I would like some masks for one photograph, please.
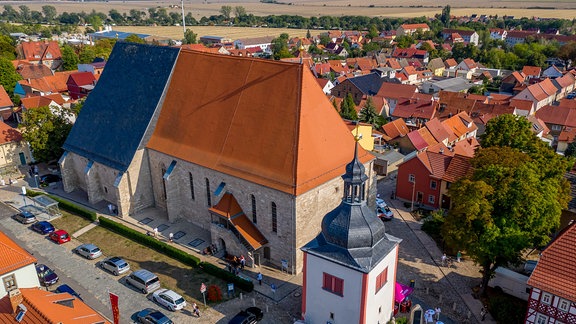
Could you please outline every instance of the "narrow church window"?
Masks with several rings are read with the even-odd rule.
[[[107,187],[104,187],[105,194],[106,193],[108,193],[108,191]]]
[[[256,204],[256,200],[254,195],[251,195],[252,214],[252,219],[253,223],[257,224],[257,219]]]
[[[194,200],[195,200],[194,185],[193,180],[193,176],[191,172],[189,172],[189,179],[191,194],[191,199]]]
[[[277,210],[276,205],[273,201],[271,204],[272,218],[272,231],[276,233],[277,233]]]
[[[207,203],[208,207],[211,207],[211,199],[210,184],[208,179],[206,177],[205,179],[206,183],[206,187]]]
[[[162,181],[163,191],[163,195],[162,199],[166,199],[167,197],[166,183],[165,182],[164,176],[166,172],[166,168],[164,167],[161,168]]]

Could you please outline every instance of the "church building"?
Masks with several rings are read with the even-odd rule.
[[[353,160],[346,167],[346,172],[342,177],[344,181],[341,204],[323,217],[321,233],[317,237],[302,248],[304,254],[302,313],[305,323],[387,323],[392,317],[394,313],[398,251],[401,240],[385,233],[385,225],[376,215],[373,209],[367,206],[367,178],[364,165],[358,160],[357,150],[359,146],[357,142]]]
[[[97,85],[88,97],[77,120],[64,145],[65,152],[60,161],[65,191],[85,193],[89,202],[95,204],[104,201],[117,207],[119,217],[133,216],[148,208],[156,208],[166,215],[168,222],[188,221],[210,233],[212,243],[231,254],[247,256],[247,265],[267,264],[279,267],[283,265],[292,273],[301,272],[303,252],[299,249],[318,234],[322,217],[339,204],[343,173],[353,151],[354,138],[323,92],[308,67],[300,64],[206,53],[183,49],[117,42]],[[365,197],[375,206],[376,182],[372,155],[359,147],[358,159],[367,169]]]

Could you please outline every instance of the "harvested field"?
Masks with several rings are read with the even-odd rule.
[[[372,0],[367,2],[360,0],[338,0],[322,1],[314,0],[278,1],[285,4],[269,4],[261,3],[257,0],[240,1],[228,0],[213,2],[201,0],[188,0],[184,2],[185,12],[192,12],[193,16],[198,19],[204,16],[218,15],[220,8],[224,5],[245,7],[247,13],[258,16],[269,15],[298,15],[306,17],[328,15],[332,16],[355,15],[382,17],[411,17],[426,16],[430,17],[441,12],[441,8],[447,4],[452,5],[452,15],[479,14],[522,17],[566,18],[571,19],[576,17],[576,2],[572,0],[514,0],[504,1],[490,0],[486,1],[474,0],[451,0],[439,2],[434,0],[410,0],[402,1],[402,7],[397,0]],[[115,9],[121,12],[128,12],[132,9],[146,10],[152,7],[162,7],[172,11],[179,12],[179,8],[169,8],[170,5],[179,5],[180,1],[129,1],[89,2],[55,1],[0,1],[4,4],[10,4],[16,7],[24,3],[33,10],[41,11],[41,7],[45,5],[54,5],[58,12],[89,12],[93,10],[106,13],[111,9]]]
[[[191,30],[199,36],[203,36],[207,35],[227,37],[233,40],[244,38],[250,38],[268,36],[278,36],[282,33],[286,33],[291,37],[305,37],[307,30],[298,29],[276,28],[253,28],[210,26],[187,26],[186,28]],[[114,30],[126,32],[140,33],[153,35],[172,38],[173,39],[183,39],[183,28],[179,26],[160,26],[156,27],[136,26],[114,26]],[[317,34],[321,31],[311,31],[311,34]]]

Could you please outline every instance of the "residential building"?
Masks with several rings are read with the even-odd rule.
[[[0,259],[0,277],[2,281],[2,285],[0,287],[0,298],[7,296],[10,291],[18,289],[40,287],[40,283],[36,271],[35,264],[38,260],[6,235],[0,231],[0,252],[2,256]]]
[[[384,98],[388,104],[388,108],[386,109],[385,113],[380,114],[386,116],[391,116],[395,109],[398,103],[401,99],[411,98],[418,93],[418,87],[414,85],[410,85],[384,82],[381,86],[375,96]]]
[[[2,121],[9,119],[12,117],[13,109],[14,105],[10,97],[1,84],[0,87],[0,116]]]
[[[576,222],[566,228],[540,253],[540,257],[537,264],[528,281],[528,285],[532,287],[530,294],[525,320],[525,324],[550,323],[576,323]]]
[[[10,126],[0,120],[0,167],[17,166],[24,166],[33,161],[32,155],[28,143],[22,139],[22,136],[19,130]]]
[[[399,26],[396,32],[396,36],[400,36],[411,35],[416,32],[418,31],[425,32],[430,31],[430,29],[428,25],[424,23],[420,23],[416,24],[403,24]]]
[[[530,37],[535,37],[539,33],[535,31],[533,31],[511,30],[507,32],[506,38],[505,40],[508,45],[513,47],[513,46],[517,44],[524,43],[527,37],[532,36]]]
[[[62,62],[62,56],[58,42],[54,41],[35,41],[33,42],[21,42],[16,48],[18,59],[25,60],[33,64],[44,64],[52,70],[57,70],[61,68]]]
[[[420,206],[435,209],[442,208],[446,209],[450,208],[451,201],[448,192],[450,185],[459,179],[471,173],[472,167],[469,161],[470,158],[452,153],[448,148],[442,148],[438,152],[426,151],[418,153],[415,157],[408,160],[399,165],[396,183],[396,198],[411,203],[415,206]]]
[[[316,80],[321,87],[324,93],[328,95],[328,93],[329,95],[334,87],[334,84],[328,79],[318,78]]]
[[[427,66],[428,69],[431,70],[434,75],[435,76],[439,76],[439,77],[443,76],[445,68],[445,67],[444,63],[441,58],[435,58],[431,60],[430,61]]]
[[[529,100],[533,101],[535,105],[535,112],[546,105],[552,104],[556,99],[556,88],[550,79],[545,79],[540,82],[530,85],[526,88],[518,93],[513,99],[518,99]]]
[[[528,65],[524,66],[521,73],[526,77],[527,81],[529,81],[531,79],[539,79],[541,75],[542,71],[542,69],[541,67],[533,66],[526,66]]]
[[[372,96],[376,95],[386,79],[380,77],[377,73],[370,73],[370,74],[349,78],[338,84],[330,91],[332,95],[339,98],[346,98],[348,94],[351,94],[355,104],[359,105],[362,99],[364,99],[368,96]]]
[[[272,40],[276,37],[272,36],[262,36],[264,37],[248,38],[238,39],[234,41],[234,47],[238,49],[260,48],[266,54],[272,54],[272,50],[271,46]]]
[[[568,107],[547,105],[540,109],[541,110],[536,111],[535,116],[543,121],[550,130],[550,134],[554,139],[553,146],[558,139],[561,132],[567,128],[576,128],[576,107]]]
[[[166,222],[181,220],[189,221],[207,232],[212,239],[197,248],[214,244],[231,254],[247,256],[247,266],[267,264],[280,268],[283,260],[287,261],[286,269],[297,274],[303,269],[303,253],[298,249],[317,235],[323,216],[340,203],[333,193],[342,186],[341,176],[352,154],[354,138],[323,92],[307,65],[212,54],[174,48],[118,43],[113,50],[99,84],[88,98],[64,145],[65,152],[60,161],[64,190],[85,192],[91,205],[105,200],[117,207],[119,217],[131,215],[147,208],[156,208],[166,215]],[[375,195],[373,156],[359,148],[358,157],[370,172],[366,187],[371,198]],[[109,98],[117,98],[116,104],[111,104]],[[234,78],[226,77],[234,70]],[[137,68],[146,64],[148,69]]]
[[[442,32],[442,36],[445,40],[449,38],[455,33],[461,36],[464,42],[473,44],[478,47],[479,41],[479,36],[477,32],[473,30],[451,29],[443,29]]]
[[[366,182],[368,178],[363,164],[355,152],[353,160],[346,166],[346,172],[342,177],[344,181],[341,204],[327,213],[323,218],[320,234],[303,247],[304,257],[302,311],[303,320],[307,323],[321,323],[334,321],[340,323],[387,323],[394,315],[394,305],[395,299],[398,250],[401,240],[387,234],[384,223],[377,217],[373,207],[367,204]],[[356,152],[359,146],[356,142]]]
[[[96,79],[91,72],[78,72],[70,75],[67,81],[67,86],[69,94],[72,99],[77,99],[82,98],[86,96],[93,90],[96,83]]]
[[[490,34],[490,38],[494,40],[505,40],[507,35],[507,31],[503,29],[495,28],[491,28],[490,30],[489,28]]]

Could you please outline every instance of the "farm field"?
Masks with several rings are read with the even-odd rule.
[[[430,17],[441,12],[441,8],[447,4],[452,5],[452,15],[462,15],[479,14],[522,17],[562,18],[573,19],[576,15],[576,0],[510,0],[506,1],[490,0],[486,1],[476,0],[449,0],[445,1],[425,0],[404,0],[400,8],[398,0],[296,0],[292,1],[280,0],[275,4],[269,4],[261,3],[257,0],[242,0],[238,1],[230,0],[213,1],[197,0],[184,0],[185,13],[191,12],[195,18],[219,14],[219,9],[224,5],[245,7],[247,13],[258,16],[269,15],[298,15],[306,17],[328,15],[332,16],[357,15],[376,17],[411,17],[426,16]],[[152,7],[162,7],[172,11],[180,12],[178,8],[169,8],[170,5],[179,5],[180,1],[176,0],[170,1],[97,1],[86,2],[64,1],[6,1],[0,0],[0,5],[9,4],[15,6],[25,4],[33,10],[41,11],[41,7],[45,5],[54,5],[58,12],[89,12],[93,10],[106,13],[111,9],[115,9],[121,12],[128,12],[132,9],[146,10]]]
[[[260,28],[238,27],[212,26],[187,26],[187,29],[191,30],[199,36],[207,36],[205,35],[227,37],[233,40],[244,38],[251,38],[267,36],[272,36],[277,37],[282,33],[286,33],[291,37],[305,37],[307,30],[301,29],[273,28]],[[146,34],[165,37],[178,40],[183,38],[183,28],[180,26],[160,26],[156,27],[148,26],[114,26],[114,30],[125,32]],[[321,31],[310,30],[312,35],[319,34]]]

